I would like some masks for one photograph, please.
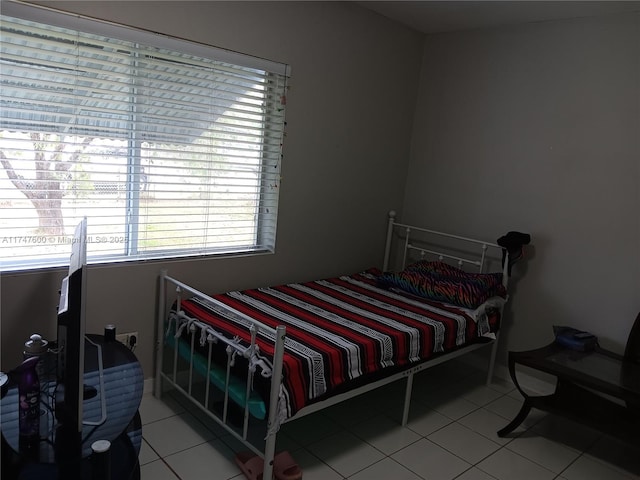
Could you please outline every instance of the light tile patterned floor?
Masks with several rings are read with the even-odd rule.
[[[640,449],[570,421],[536,411],[508,438],[498,438],[496,431],[506,425],[520,408],[521,400],[510,382],[498,380],[489,387],[484,385],[484,374],[470,369],[459,360],[432,368],[415,377],[409,424],[404,429],[400,424],[404,385],[401,381],[284,425],[278,435],[278,449],[287,448],[304,470],[304,480],[546,480],[597,480],[640,479]],[[143,422],[143,444],[140,456],[142,480],[197,480],[205,478],[241,480],[245,478],[233,461],[234,452],[246,448],[178,396],[167,394],[160,400],[145,392],[140,410]]]

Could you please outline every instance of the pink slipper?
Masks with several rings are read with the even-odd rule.
[[[274,460],[274,475],[277,480],[302,480],[302,470],[288,451],[283,451],[275,455]]]
[[[288,451],[283,451],[275,455],[273,472],[276,480],[302,480],[302,471],[291,455]],[[263,480],[263,472],[264,460],[259,456],[247,451],[236,453],[235,461],[248,480]]]
[[[256,455],[253,452],[246,451],[240,452],[235,455],[235,461],[248,480],[262,480],[263,476],[263,471],[264,461],[260,456]]]

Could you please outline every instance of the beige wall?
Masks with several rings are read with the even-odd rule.
[[[288,131],[284,151],[276,255],[243,258],[93,267],[88,271],[88,332],[101,333],[105,324],[115,323],[119,331],[139,331],[141,337],[137,352],[147,378],[153,376],[153,338],[155,315],[156,276],[162,267],[168,267],[169,273],[210,292],[328,276],[373,265],[381,266],[387,210],[400,207],[409,153],[411,128],[423,43],[420,35],[357,6],[342,3],[280,2],[71,2],[55,1],[55,7],[289,63],[292,69],[287,110]],[[2,369],[8,369],[19,361],[22,343],[36,330],[49,338],[55,338],[55,309],[62,270],[19,274],[4,274],[0,277]]]
[[[605,346],[621,351],[634,319],[640,309],[640,28],[638,13],[615,16],[538,23],[509,27],[430,36],[426,39],[403,212],[405,221],[426,221],[436,228],[477,235],[492,240],[512,229],[531,233],[534,241],[533,257],[515,270],[519,278],[503,334],[500,362],[505,360],[505,349],[528,349],[552,340],[552,324],[569,324],[595,332]]]
[[[152,376],[153,326],[155,318],[156,277],[160,267],[210,292],[325,276],[380,263],[387,209],[396,208],[404,221],[426,222],[432,227],[493,240],[510,229],[528,232],[534,236],[533,257],[516,269],[517,284],[508,314],[499,361],[504,361],[506,349],[531,348],[551,339],[551,324],[571,324],[595,331],[605,346],[620,350],[640,305],[640,214],[640,119],[640,22],[638,14],[532,24],[424,37],[356,6],[337,2],[55,2],[56,7],[290,63],[292,71],[276,254],[257,257],[94,267],[89,272],[88,331],[101,332],[104,324],[115,323],[120,331],[138,330],[142,337],[137,353],[148,377]],[[61,270],[0,276],[2,368],[17,363],[22,343],[34,330],[55,337],[55,309]]]

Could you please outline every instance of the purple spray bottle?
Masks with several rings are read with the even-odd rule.
[[[20,450],[30,456],[33,454],[37,455],[39,449],[40,431],[40,386],[36,368],[40,357],[30,357],[22,362],[13,372],[16,376],[18,382],[19,404],[19,440]]]

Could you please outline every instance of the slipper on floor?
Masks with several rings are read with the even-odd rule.
[[[273,469],[276,480],[302,480],[302,470],[288,451],[283,451],[275,455],[274,460],[274,469]]]
[[[302,471],[288,451],[283,451],[275,455],[273,472],[276,480],[302,480]],[[248,451],[236,453],[235,461],[248,480],[263,480],[263,471],[264,461],[260,456]]]
[[[259,456],[249,451],[245,451],[235,454],[235,461],[248,480],[262,480],[263,476],[263,472],[264,460]]]

